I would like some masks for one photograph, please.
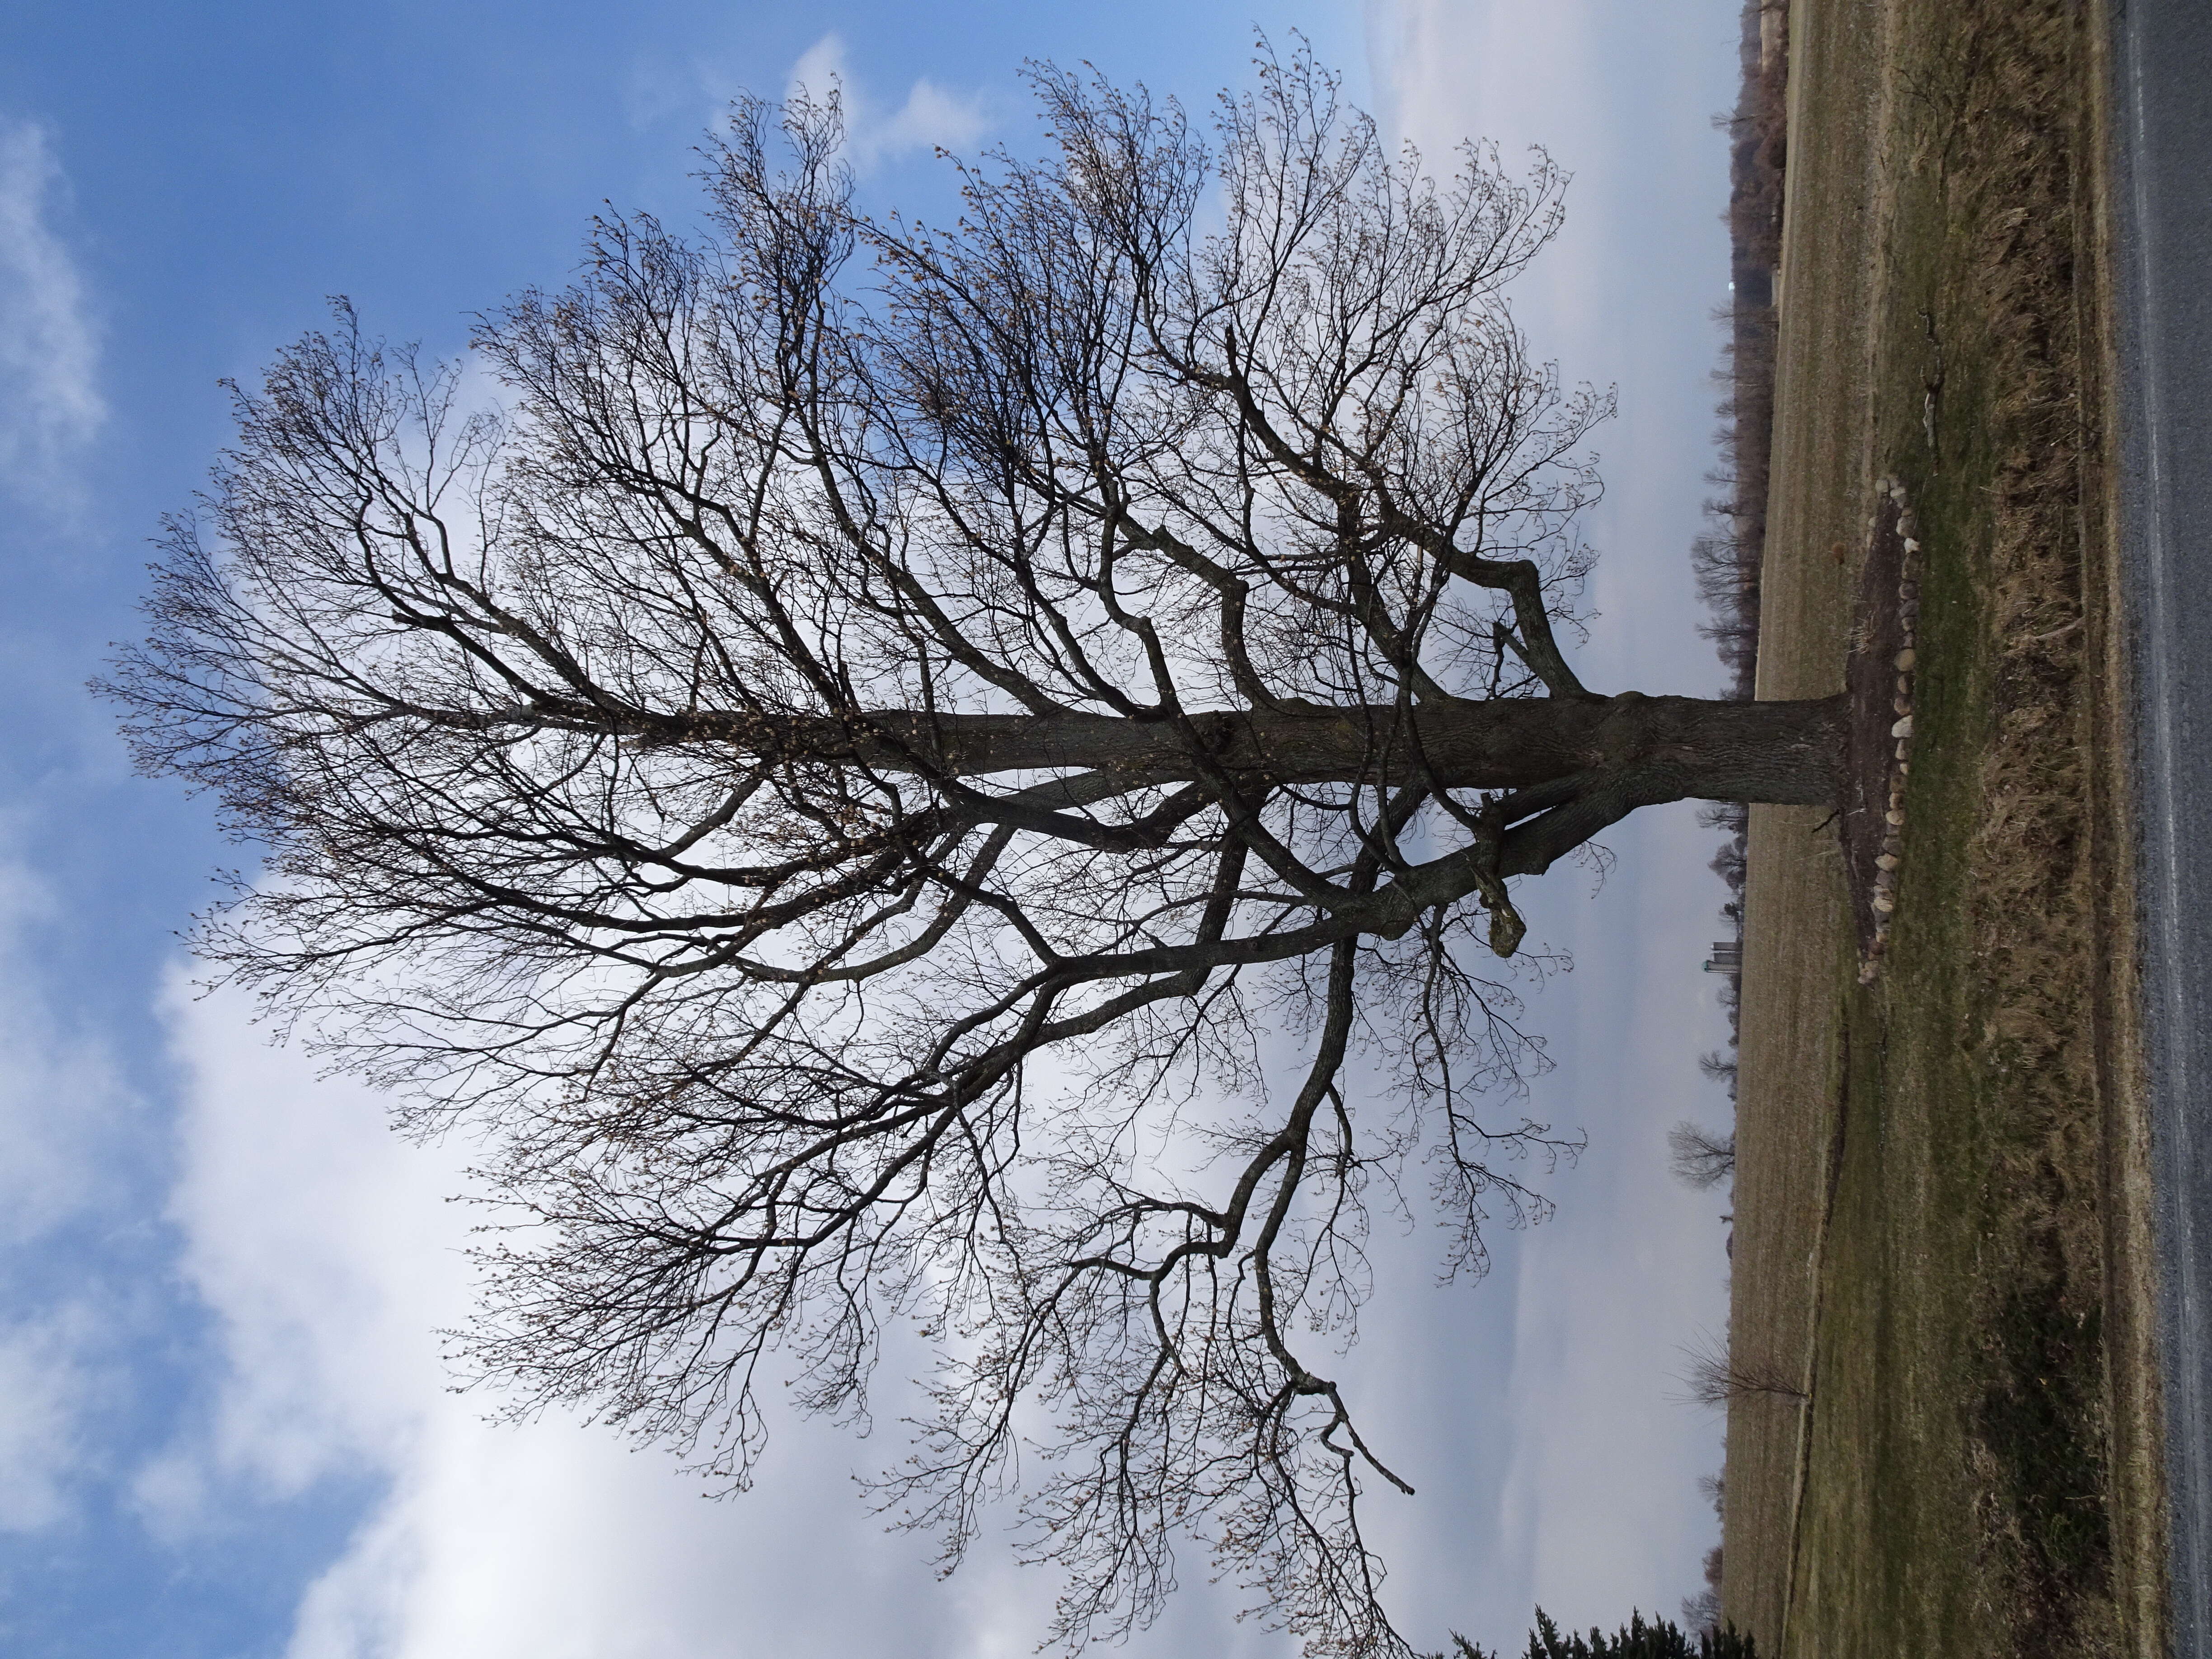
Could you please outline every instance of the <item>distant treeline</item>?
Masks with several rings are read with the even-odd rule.
[[[1707,502],[1708,527],[1692,545],[1692,570],[1711,617],[1699,631],[1713,641],[1729,679],[1724,694],[1747,701],[1753,694],[1772,422],[1776,331],[1774,283],[1779,258],[1786,136],[1786,0],[1747,0],[1742,15],[1741,91],[1734,115],[1721,118],[1730,137],[1730,198],[1725,217],[1730,231],[1732,301],[1720,317],[1727,330],[1722,364],[1714,376],[1724,395],[1717,406],[1721,464],[1710,478],[1723,492]]]
[[[1709,616],[1699,632],[1712,641],[1728,677],[1722,695],[1748,701],[1754,694],[1773,410],[1776,348],[1775,282],[1780,255],[1786,141],[1787,0],[1747,0],[1741,14],[1740,94],[1734,112],[1717,119],[1730,137],[1730,194],[1724,217],[1730,234],[1731,301],[1718,318],[1725,328],[1722,364],[1717,369],[1720,464],[1710,477],[1718,493],[1706,502],[1706,528],[1692,545],[1692,570]],[[1729,834],[1712,866],[1731,890],[1723,915],[1740,941],[1748,809],[1722,803],[1704,809],[1704,822]],[[1735,1093],[1735,1054],[1738,1014],[1736,975],[1729,974],[1723,996],[1731,1017],[1729,1051],[1706,1057],[1706,1069]]]
[[[1725,330],[1722,363],[1717,369],[1720,464],[1710,477],[1718,493],[1706,503],[1706,529],[1692,545],[1692,570],[1709,616],[1699,632],[1713,641],[1728,677],[1721,695],[1747,701],[1754,696],[1774,402],[1777,328],[1775,286],[1780,254],[1785,160],[1788,0],[1747,0],[1741,13],[1740,93],[1733,115],[1717,118],[1730,137],[1730,303],[1717,317]],[[1738,949],[1721,990],[1730,1023],[1728,1047],[1704,1056],[1703,1067],[1735,1102],[1748,807],[1716,802],[1701,808],[1700,822],[1727,835],[1711,866],[1730,890],[1721,915]],[[1686,1121],[1669,1136],[1676,1176],[1701,1189],[1734,1176],[1735,1130],[1722,1138]],[[1722,1644],[1739,1639],[1723,1620],[1723,1553],[1717,1543],[1703,1560],[1705,1586],[1682,1603],[1683,1623],[1706,1654],[1739,1652]],[[1705,1361],[1692,1389],[1711,1389],[1725,1407],[1741,1380],[1723,1351]],[[1705,1484],[1717,1513],[1724,1511],[1723,1480],[1716,1474]]]

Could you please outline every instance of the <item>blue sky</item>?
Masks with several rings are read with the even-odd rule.
[[[222,377],[247,379],[343,292],[378,331],[453,350],[474,311],[568,272],[601,204],[689,216],[692,145],[730,93],[841,71],[870,203],[928,211],[945,197],[927,147],[1024,141],[1023,58],[1083,59],[1196,102],[1245,78],[1252,26],[1304,32],[1393,131],[1439,155],[1464,134],[1548,144],[1573,173],[1567,229],[1520,289],[1519,314],[1569,378],[1619,384],[1623,415],[1601,438],[1609,493],[1589,527],[1603,555],[1585,675],[1594,684],[1705,692],[1720,672],[1696,638],[1686,556],[1710,464],[1711,307],[1725,297],[1724,150],[1706,118],[1733,100],[1735,9],[1715,0],[1372,0],[1367,4],[935,5],[37,4],[0,18],[0,1646],[12,1654],[215,1656],[1013,1655],[1034,1644],[1052,1587],[990,1550],[940,1585],[918,1540],[882,1534],[845,1478],[878,1456],[823,1425],[791,1425],[752,1494],[708,1505],[663,1455],[565,1420],[495,1430],[443,1389],[433,1328],[467,1316],[455,1209],[467,1148],[400,1146],[358,1085],[323,1084],[227,997],[195,1000],[175,936],[229,861],[201,805],[131,776],[104,711],[81,690],[109,641],[126,635],[159,516],[186,506],[228,428]],[[1590,1155],[1553,1182],[1557,1221],[1496,1242],[1497,1271],[1474,1289],[1436,1291],[1425,1238],[1405,1240],[1354,1364],[1423,1493],[1382,1515],[1401,1619],[1417,1639],[1514,1643],[1534,1599],[1583,1624],[1687,1594],[1713,1529],[1693,1478],[1718,1463],[1718,1425],[1672,1401],[1680,1345],[1724,1318],[1719,1205],[1665,1181],[1663,1129],[1723,1107],[1694,1063],[1724,1029],[1698,962],[1723,892],[1702,868],[1712,842],[1680,808],[1623,826],[1603,892],[1567,873],[1531,901],[1531,924],[1581,963],[1534,1009],[1563,1065],[1539,1086],[1545,1114],[1590,1133]],[[1143,1655],[1283,1653],[1192,1560],[1176,1608],[1133,1648]]]

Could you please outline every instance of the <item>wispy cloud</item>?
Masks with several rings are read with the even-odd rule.
[[[0,1531],[22,1533],[42,1531],[64,1520],[71,1511],[70,1490],[86,1457],[84,1411],[88,1396],[105,1391],[88,1359],[94,1341],[87,1310],[65,1305],[0,1329]]]
[[[75,466],[106,418],[106,408],[98,386],[99,341],[89,312],[85,283],[68,247],[54,228],[52,216],[67,187],[46,127],[33,121],[0,119],[0,489],[58,510],[68,510],[79,498]]]
[[[132,1099],[111,1055],[95,1035],[77,1029],[54,1005],[33,940],[38,928],[59,919],[56,896],[21,863],[0,854],[0,1276],[12,1317],[0,1327],[0,1531],[39,1531],[64,1521],[72,1511],[72,1492],[88,1470],[89,1425],[108,1404],[116,1360],[114,1330],[81,1300],[84,1284],[51,1285],[56,1240],[114,1198],[113,1151],[133,1121]]]
[[[860,173],[917,151],[940,148],[956,151],[973,144],[993,124],[982,94],[957,95],[926,77],[915,79],[900,106],[887,112],[853,74],[843,38],[834,33],[826,34],[799,58],[791,73],[789,90],[820,100],[837,93],[847,126],[846,155]]]
[[[53,1005],[46,973],[31,941],[33,928],[58,921],[59,904],[52,891],[21,863],[0,854],[0,1143],[8,1152],[0,1161],[0,1248],[31,1247],[94,1203],[107,1183],[101,1171],[110,1138],[121,1131],[131,1100],[112,1056],[95,1036],[75,1028]],[[0,836],[10,828],[0,819]]]
[[[785,96],[804,94],[817,100],[838,95],[846,127],[844,158],[859,173],[869,173],[883,165],[939,148],[957,152],[972,146],[996,125],[1004,112],[988,92],[959,93],[925,76],[913,80],[898,102],[888,103],[857,76],[844,37],[835,32],[823,36],[798,58],[786,79]],[[733,100],[750,92],[764,92],[751,67],[740,68],[730,55],[704,52],[682,59],[641,58],[630,66],[623,92],[632,123],[644,127],[672,120],[718,122]]]

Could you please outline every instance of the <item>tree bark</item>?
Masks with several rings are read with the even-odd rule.
[[[1221,773],[1256,784],[1308,784],[1428,777],[1443,788],[1518,791],[1582,781],[1591,792],[1610,786],[1634,796],[1630,807],[1686,798],[1806,805],[1834,801],[1845,735],[1843,697],[1755,702],[1628,694],[1611,696],[1431,702],[1408,712],[1387,706],[1211,712],[1151,720],[1085,714],[994,714],[877,709],[848,717],[684,714],[616,721],[653,742],[723,744],[797,760],[857,763],[883,770],[968,778],[1012,771],[1074,770],[1109,775],[1133,786],[1184,782]],[[576,710],[580,724],[604,728],[610,721],[605,710]]]

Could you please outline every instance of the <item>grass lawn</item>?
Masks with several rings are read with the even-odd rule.
[[[1759,695],[1816,696],[1839,690],[1876,477],[1903,479],[1919,520],[1925,559],[1906,835],[1895,928],[1880,978],[1862,989],[1835,827],[1807,809],[1754,810],[1747,896],[1730,1350],[1738,1375],[1761,1381],[1730,1408],[1725,1546],[1727,1611],[1773,1656],[2158,1653],[2164,1641],[2155,1384],[2151,1364],[2146,1133],[2136,1081],[2121,670],[2106,479],[2100,8],[2040,0],[1795,0],[1791,20],[1790,167]]]

